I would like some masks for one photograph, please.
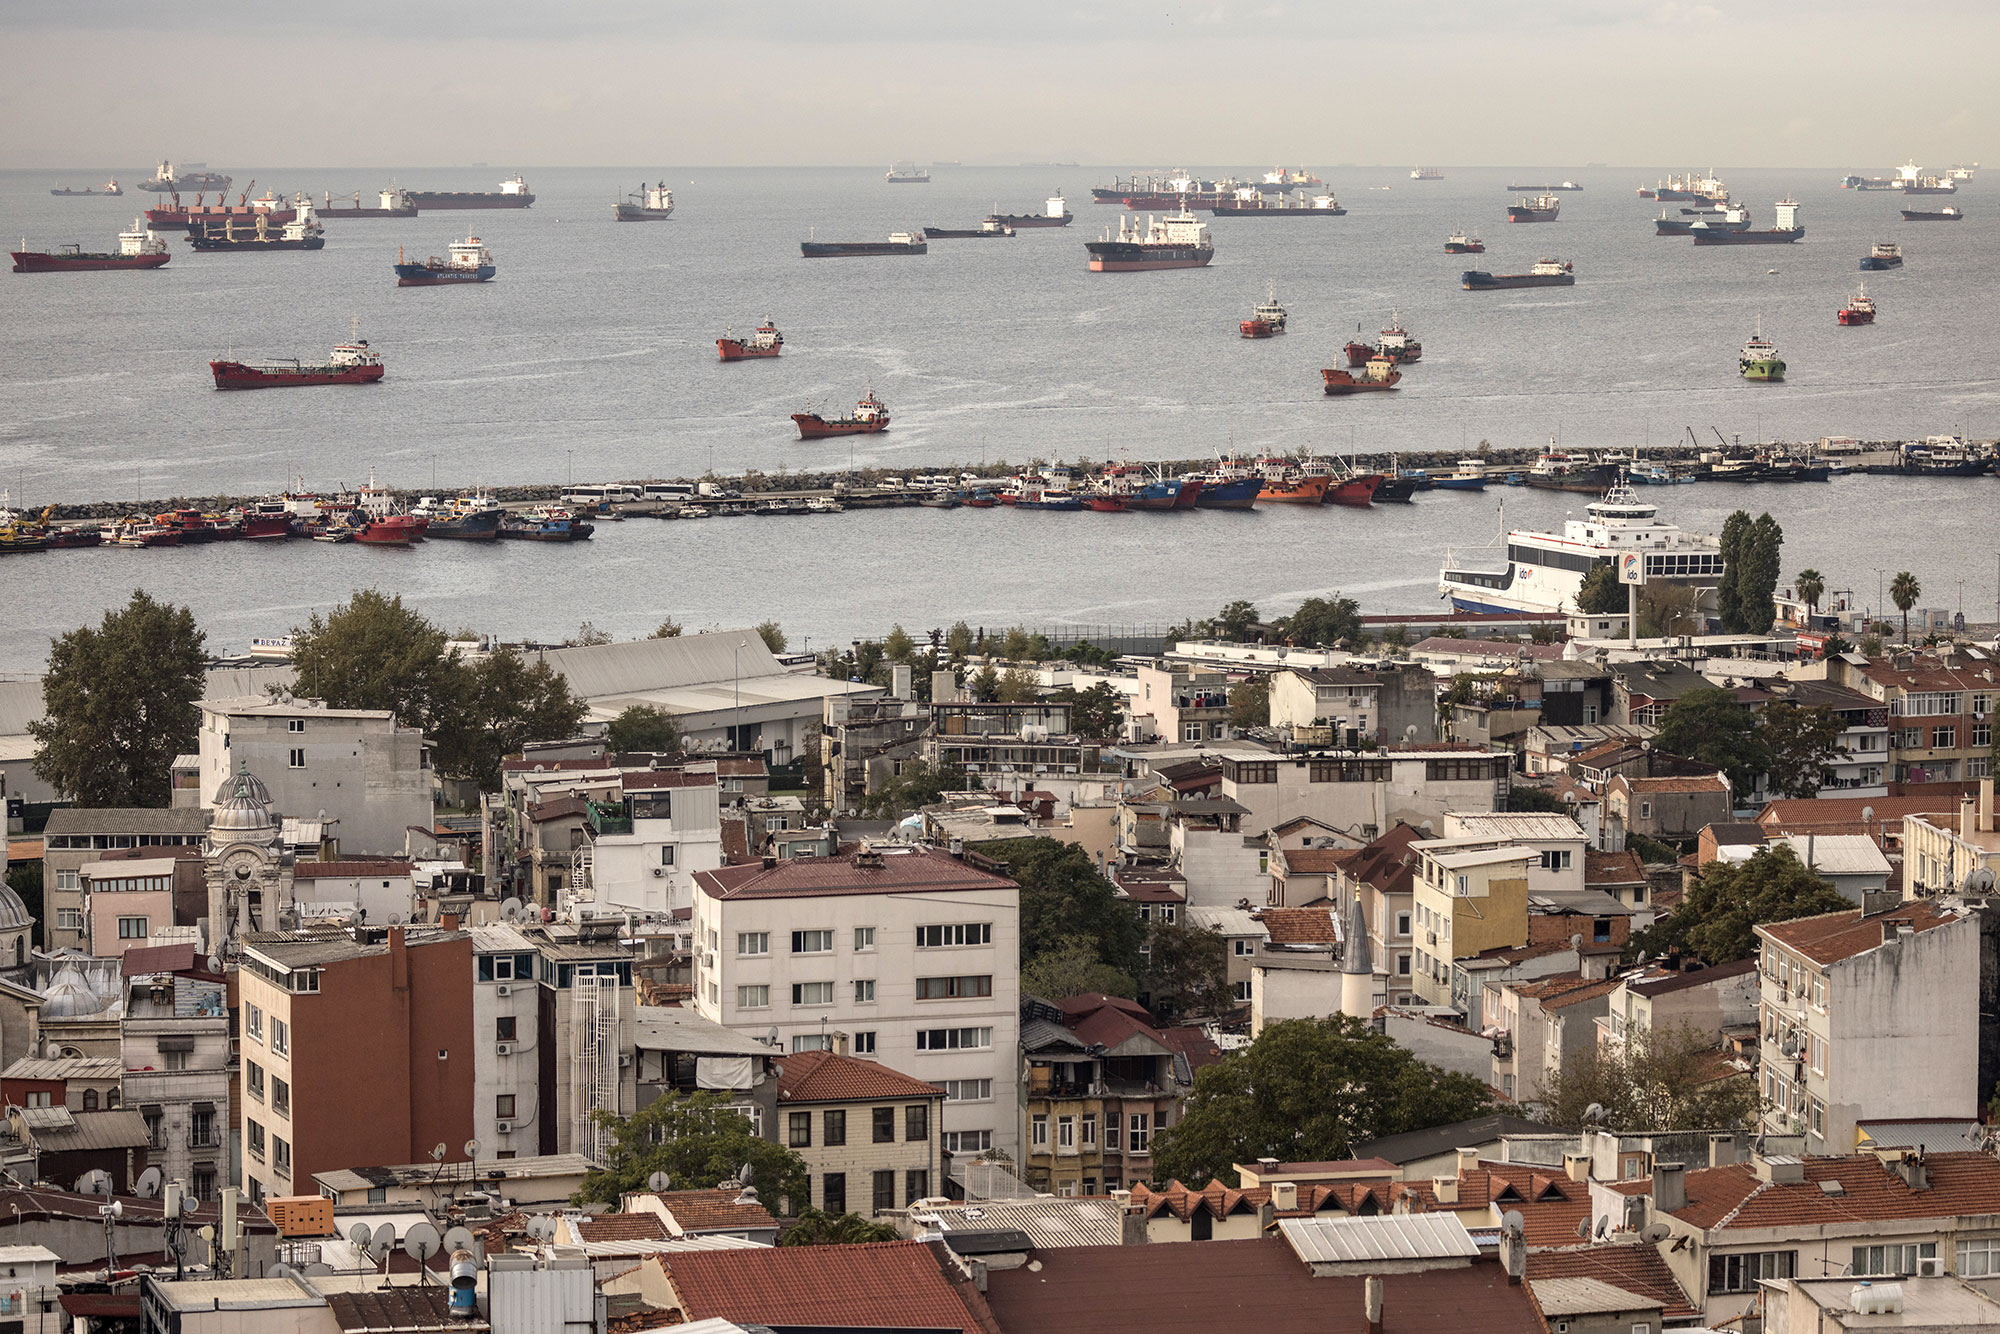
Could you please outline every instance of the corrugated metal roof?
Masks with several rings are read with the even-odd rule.
[[[1541,840],[1578,839],[1584,837],[1581,827],[1568,816],[1542,812],[1510,812],[1464,813],[1447,813],[1447,827],[1457,829],[1457,836]]]
[[[115,1058],[46,1058],[22,1057],[0,1072],[0,1079],[37,1080],[116,1080],[121,1078],[124,1068],[122,1060]]]
[[[572,690],[586,699],[701,684],[780,676],[787,674],[756,631],[747,628],[659,639],[649,639],[551,650],[535,655],[565,677]]]
[[[920,1211],[916,1220],[947,1235],[958,1232],[1018,1231],[1026,1235],[1036,1248],[1065,1247],[1120,1244],[1122,1230],[1121,1205],[1109,1197],[1039,1198],[1012,1200],[991,1200]]]
[[[1561,1277],[1530,1281],[1534,1296],[1545,1317],[1633,1312],[1660,1308],[1659,1299],[1647,1297],[1594,1278],[1582,1277]]]
[[[137,1148],[146,1145],[150,1138],[140,1111],[122,1108],[113,1110],[75,1113],[73,1129],[36,1129],[33,1133],[38,1148],[44,1152],[72,1152]]]
[[[1479,1250],[1465,1227],[1453,1213],[1432,1213],[1344,1218],[1279,1219],[1281,1233],[1300,1259],[1309,1264],[1350,1264],[1396,1260],[1476,1258]]]
[[[1792,834],[1785,838],[1803,863],[1810,856],[1810,868],[1830,875],[1888,875],[1891,870],[1890,864],[1875,839],[1865,834]]]
[[[634,1008],[634,1044],[637,1049],[716,1055],[760,1056],[769,1057],[778,1054],[770,1046],[737,1033],[690,1010],[674,1007],[639,1006]]]

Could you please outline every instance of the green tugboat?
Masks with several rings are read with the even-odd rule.
[[[1739,365],[1740,374],[1747,380],[1763,382],[1782,382],[1786,368],[1785,362],[1777,356],[1774,344],[1761,335],[1761,317],[1753,337],[1745,343],[1740,356]]]

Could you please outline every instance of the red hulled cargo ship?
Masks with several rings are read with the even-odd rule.
[[[784,340],[782,335],[769,318],[750,337],[737,339],[732,332],[717,340],[719,359],[726,362],[745,359],[774,358],[780,355]]]
[[[296,206],[268,192],[255,200],[247,199],[247,189],[233,206],[220,198],[213,204],[203,204],[200,194],[193,205],[183,205],[178,195],[172,197],[169,206],[146,210],[146,221],[153,229],[185,229],[195,225],[211,225],[217,230],[230,221],[253,224],[261,216],[271,227],[291,222],[297,214]]]
[[[119,234],[119,250],[115,252],[83,252],[75,245],[64,246],[55,252],[12,251],[14,272],[52,272],[158,268],[168,263],[171,257],[167,243],[138,219],[131,231]]]
[[[216,388],[226,390],[325,385],[372,384],[382,380],[386,368],[365,339],[334,347],[325,365],[307,365],[296,359],[255,363],[244,363],[231,360],[209,362]]]
[[[1378,353],[1369,358],[1358,377],[1345,370],[1331,368],[1323,369],[1324,393],[1329,396],[1343,396],[1357,393],[1394,390],[1403,376],[1391,359]]]
[[[791,418],[798,427],[801,439],[817,439],[844,435],[877,433],[887,429],[890,423],[890,416],[886,407],[870,389],[859,402],[852,416],[845,418],[828,419],[817,413],[794,413]]]

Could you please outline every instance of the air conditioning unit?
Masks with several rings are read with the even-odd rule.
[[[629,1067],[633,1061],[633,1053],[629,1052],[621,1052],[619,1056],[619,1066],[622,1068]]]
[[[512,1133],[513,1123],[508,1120],[500,1120],[496,1122],[496,1131],[503,1135]]]
[[[1946,1274],[1945,1263],[1942,1257],[1920,1257],[1916,1264],[1916,1273],[1918,1277],[1933,1278],[1942,1278]]]
[[[512,995],[512,986],[508,983],[501,983],[496,986],[495,991],[496,996],[504,998]]]
[[[663,878],[669,873],[666,867],[655,867],[651,869],[653,877],[658,878]]]
[[[498,1042],[496,1045],[496,1054],[504,1056],[513,1054],[513,1044],[509,1042]]]

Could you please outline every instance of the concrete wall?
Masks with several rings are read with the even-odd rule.
[[[253,706],[206,705],[200,733],[200,793],[203,806],[212,808],[217,792],[238,767],[246,765],[270,792],[273,811],[296,817],[310,817],[322,810],[339,821],[338,836],[343,855],[400,853],[405,849],[407,826],[432,827],[434,778],[421,732],[399,726],[386,711],[330,710],[307,705],[285,706],[259,703]],[[303,751],[303,766],[293,767],[292,752]],[[290,730],[294,721],[303,725],[303,731]]]
[[[1270,878],[1259,869],[1260,849],[1246,843],[1242,831],[1221,831],[1192,828],[1177,820],[1170,825],[1169,846],[1185,879],[1186,902],[1191,906],[1232,907],[1247,897],[1254,905],[1265,902]]]
[[[1856,1120],[1977,1116],[1984,1100],[1977,1083],[1979,1014],[1971,1002],[1978,990],[1978,924],[1970,917],[1914,934],[1847,960],[1830,968],[1827,1151],[1850,1152]]]

